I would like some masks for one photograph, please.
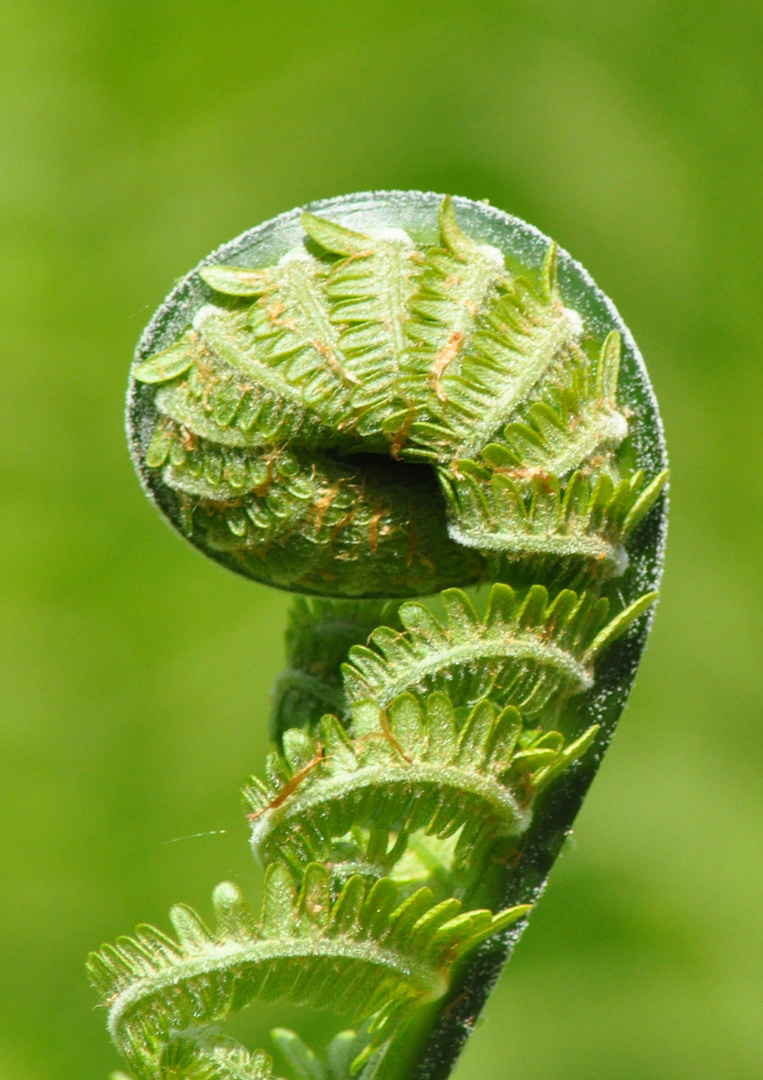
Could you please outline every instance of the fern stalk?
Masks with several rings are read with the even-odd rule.
[[[545,883],[618,720],[645,641],[661,570],[667,476],[659,418],[643,364],[618,314],[578,265],[533,229],[481,204],[413,192],[347,197],[277,218],[219,250],[178,286],[144,333],[132,373],[128,423],[134,460],[149,496],[194,546],[240,574],[297,593],[287,634],[288,667],[275,686],[271,729],[276,748],[244,790],[254,855],[266,870],[262,912],[255,918],[237,886],[225,882],[214,891],[215,926],[181,904],[172,910],[173,937],[147,926],[90,956],[89,971],[108,1011],[109,1032],[136,1080],[271,1080],[274,1065],[266,1052],[241,1047],[220,1028],[229,1014],[260,1000],[334,1010],[350,1025],[325,1048],[312,1048],[296,1033],[276,1028],[272,1038],[293,1080],[440,1080],[447,1075]]]

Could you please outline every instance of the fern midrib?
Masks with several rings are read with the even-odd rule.
[[[627,434],[627,423],[622,415],[602,401],[594,403],[593,407],[582,412],[578,419],[578,425],[572,437],[567,439],[567,452],[535,463],[528,454],[527,465],[541,464],[549,472],[561,480],[581,466],[581,464],[607,445],[617,446]]]
[[[594,537],[587,539],[583,533],[576,531],[565,531],[563,519],[555,524],[558,530],[550,537],[532,531],[534,523],[528,518],[527,530],[501,531],[479,524],[468,530],[455,524],[448,524],[448,533],[454,541],[465,546],[498,553],[509,553],[520,548],[542,554],[559,554],[560,542],[568,541],[574,548],[568,554],[584,556],[593,560],[619,564],[622,545],[613,545]],[[548,534],[548,522],[544,522],[546,529]]]
[[[527,363],[525,373],[512,379],[505,390],[490,394],[490,403],[470,417],[471,436],[455,447],[454,457],[473,458],[482,450],[501,427],[507,423],[513,413],[525,400],[547,371],[569,339],[569,330],[559,316],[552,319],[544,334],[540,334],[535,330],[530,331],[536,346],[536,357],[541,357],[532,364]]]
[[[331,323],[328,306],[317,298],[323,296],[322,292],[312,288],[313,280],[302,276],[295,270],[287,275],[296,301],[305,316],[309,329],[303,336],[305,346],[314,349],[320,356],[325,370],[334,378],[338,378],[346,384],[360,382],[355,376],[348,373],[346,359],[340,351],[338,329]],[[298,268],[298,260],[294,260],[293,266]]]
[[[458,296],[447,296],[445,281],[430,285],[426,279],[427,272],[436,273],[434,269],[425,265],[419,287],[411,296],[412,313],[408,325],[409,336],[417,325],[439,330],[439,345],[418,343],[409,339],[404,365],[413,386],[419,389],[424,382],[434,393],[440,404],[429,401],[429,415],[436,416],[447,403],[447,393],[442,390],[442,381],[460,369],[462,359],[467,355],[480,324],[478,314],[496,295],[502,275],[495,261],[482,253],[463,261],[448,253],[458,274]],[[416,302],[427,304],[438,303],[449,308],[448,322],[433,314],[422,314],[416,311]],[[420,400],[423,406],[429,395],[425,393]]]
[[[412,272],[406,272],[406,264],[410,264],[413,248],[390,242],[381,246],[372,258],[378,258],[380,265],[378,279],[381,285],[379,309],[388,314],[379,320],[389,338],[390,381],[394,382],[400,374],[400,359],[404,350],[411,345],[405,331],[405,324],[410,316],[408,304],[416,289],[416,279]]]
[[[212,442],[216,442],[227,447],[243,449],[259,445],[256,436],[242,430],[232,423],[226,427],[220,427],[213,419],[194,409],[187,401],[188,395],[187,382],[176,385],[163,386],[156,394],[154,401],[158,411],[176,424],[186,427],[195,434]]]
[[[408,304],[415,289],[415,279],[413,274],[395,273],[396,268],[390,259],[389,271],[383,278],[386,288],[387,304],[383,305],[390,313],[389,325],[393,343],[393,367],[395,374],[399,376],[401,355],[409,343],[405,330],[405,324],[409,316]],[[402,258],[397,254],[399,263],[410,262],[411,252],[401,251]]]
[[[541,665],[552,667],[576,684],[580,693],[592,686],[592,674],[590,670],[560,647],[550,643],[542,643],[533,635],[516,634],[508,636],[501,640],[491,639],[458,645],[434,652],[429,657],[415,656],[406,671],[398,674],[387,665],[389,676],[382,685],[353,668],[352,672],[371,690],[381,706],[386,707],[395,697],[414,688],[419,688],[427,677],[446,672],[448,668],[474,665],[478,662],[531,660]]]
[[[520,806],[510,789],[491,777],[461,770],[451,765],[417,762],[410,765],[375,764],[362,767],[355,771],[316,781],[315,788],[298,794],[293,804],[286,803],[282,806],[265,811],[252,828],[252,844],[256,847],[267,843],[271,835],[288,825],[291,819],[299,817],[328,803],[345,797],[364,788],[381,789],[394,786],[409,787],[432,785],[444,792],[449,788],[461,794],[466,793],[485,801],[497,824],[502,822],[506,828],[505,835],[519,835],[529,824],[530,811]],[[516,829],[509,828],[511,822],[516,823]]]
[[[215,309],[214,313],[210,311],[199,324],[199,330],[205,340],[216,354],[227,363],[255,380],[275,396],[297,405],[305,414],[312,411],[304,402],[299,388],[286,380],[280,373],[237,346],[226,333],[227,328],[219,317],[225,313],[220,309]]]
[[[449,985],[449,979],[435,968],[368,939],[355,941],[340,937],[320,937],[307,935],[303,938],[264,940],[255,943],[224,945],[211,943],[203,955],[178,958],[168,969],[135,980],[129,987],[115,995],[108,1003],[109,1010],[108,1029],[116,1045],[124,1049],[125,1045],[120,1036],[122,1023],[129,1023],[128,1012],[164,990],[205,976],[226,974],[240,966],[265,964],[271,961],[320,957],[361,962],[383,974],[404,980],[410,984],[413,996],[423,1003],[436,1000],[445,993]],[[207,1020],[223,1020],[229,1010],[227,1006],[225,1011]]]
[[[484,311],[489,304],[495,300],[500,282],[503,277],[492,257],[480,253],[478,257],[465,263],[463,275],[466,280],[464,291],[468,296],[457,304],[458,318],[449,322],[447,329],[462,334],[461,342],[452,367],[445,374],[452,374],[459,370],[461,361],[468,353],[474,337],[480,326],[480,321],[477,313]]]

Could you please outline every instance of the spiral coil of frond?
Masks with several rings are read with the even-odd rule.
[[[341,1012],[356,1030],[340,1032],[322,1058],[291,1031],[274,1031],[274,1040],[294,1072],[312,1080],[403,1076],[400,1051],[450,1011],[472,958],[527,916],[543,877],[498,911],[510,868],[523,866],[536,824],[563,776],[574,776],[602,736],[600,723],[584,723],[602,653],[639,623],[657,592],[620,591],[632,537],[659,498],[668,474],[638,467],[632,410],[619,403],[621,333],[598,334],[562,297],[557,248],[551,244],[537,273],[517,273],[498,246],[470,238],[448,197],[440,205],[437,238],[391,222],[359,232],[325,216],[302,213],[302,239],[267,265],[213,263],[198,270],[195,303],[167,343],[145,352],[133,370],[132,433],[138,468],[155,501],[194,545],[241,574],[299,593],[287,635],[289,666],[274,688],[272,735],[279,745],[245,791],[255,854],[266,870],[262,915],[256,921],[237,887],[225,882],[214,892],[215,930],[187,907],[173,908],[174,939],[148,926],[91,956],[90,973],[108,1010],[110,1033],[138,1080],[270,1080],[273,1064],[263,1051],[251,1053],[220,1031],[225,1017],[255,1001],[283,1001]],[[491,581],[482,615],[462,589]],[[435,594],[444,616],[413,598]]]

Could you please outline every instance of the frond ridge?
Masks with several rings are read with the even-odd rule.
[[[161,465],[163,478],[179,499],[186,534],[227,559],[252,576],[286,588],[333,594],[340,574],[345,596],[403,596],[435,590],[439,584],[484,575],[482,556],[450,541],[440,509],[441,499],[434,479],[425,469],[411,471],[405,500],[401,502],[389,465],[373,456],[365,460],[339,458],[317,451],[275,447],[265,455],[215,445],[183,433],[168,450]]]
[[[426,405],[427,411],[436,416],[449,399],[449,386],[454,372],[459,370],[464,357],[469,355],[482,313],[491,306],[507,280],[504,258],[496,248],[473,243],[461,230],[456,219],[452,201],[446,197],[440,208],[439,223],[443,246],[430,248],[426,254],[416,290],[409,301],[410,316],[406,324],[406,332],[410,345],[402,360],[404,396]],[[418,430],[414,423],[412,435]]]
[[[399,393],[400,359],[409,344],[406,328],[410,302],[416,288],[423,258],[404,230],[385,230],[375,236],[364,235],[308,213],[302,213],[302,224],[309,236],[326,250],[343,257],[331,266],[325,283],[331,321],[338,329],[338,344],[356,381],[349,410],[354,419],[351,425],[367,440],[382,440],[379,447],[386,449],[387,439],[382,435],[391,400],[403,406]]]
[[[350,878],[332,903],[330,871],[320,863],[307,866],[299,893],[285,864],[273,863],[267,870],[260,923],[255,923],[237,887],[227,882],[217,888],[213,899],[218,923],[212,931],[192,909],[180,904],[170,912],[177,941],[148,926],[139,928],[134,938],[122,938],[89,957],[89,972],[109,1011],[109,1029],[118,1048],[132,1061],[156,1056],[174,1036],[216,1023],[255,1000],[284,1001],[351,1012],[355,1020],[367,1020],[383,1013],[391,998],[406,1006],[436,1000],[446,992],[454,962],[481,942],[527,914],[531,907],[523,904],[498,914],[477,910],[462,918],[460,900],[434,906],[428,889],[419,890],[417,905],[423,909],[411,927],[405,916],[411,902],[397,903],[397,886],[386,877],[367,887],[361,878]]]
[[[447,692],[458,706],[473,705],[487,697],[499,705],[515,705],[528,720],[593,685],[593,654],[590,647],[606,620],[610,602],[589,592],[579,594],[566,588],[551,597],[542,584],[518,592],[505,583],[493,584],[484,618],[480,619],[467,595],[456,588],[441,593],[447,619],[441,623],[429,609],[417,602],[405,602],[398,611],[404,634],[381,627],[371,635],[371,647],[353,646],[343,670],[348,697],[352,702],[370,698],[384,708],[401,693],[411,691],[420,694],[440,690]]]
[[[253,778],[244,794],[250,810],[253,849],[264,866],[281,857],[300,875],[311,860],[330,862],[335,880],[354,872],[373,878],[394,872],[411,834],[420,831],[424,837],[457,838],[452,854],[451,879],[462,878],[471,859],[496,839],[521,835],[530,825],[534,796],[587,750],[598,729],[593,728],[567,747],[560,732],[523,731],[520,712],[512,706],[501,709],[485,699],[459,718],[448,695],[435,691],[423,702],[409,692],[394,699],[386,710],[370,700],[356,703],[349,734],[333,715],[324,716],[315,739],[296,728],[284,733],[284,754],[270,770],[270,784]]]
[[[554,260],[546,260],[544,275],[545,286],[539,292],[523,278],[511,278],[506,272],[493,278],[493,289],[478,305],[474,300],[467,306],[473,317],[469,333],[458,339],[459,357],[455,364],[448,354],[446,365],[440,364],[436,390],[440,408],[429,408],[433,418],[419,418],[411,427],[409,457],[441,463],[478,454],[521,406],[541,398],[548,385],[563,387],[572,381],[574,369],[586,366],[576,342],[583,326],[578,316],[564,308],[559,297]],[[453,270],[446,283],[459,276]]]
[[[499,439],[482,448],[480,458],[494,468],[538,470],[563,478],[590,459],[596,459],[599,469],[606,463],[613,467],[612,455],[629,432],[625,415],[617,408],[616,397],[620,358],[621,339],[618,331],[612,331],[603,344],[597,361],[593,365],[575,343],[571,343],[563,366],[555,379],[548,381],[541,396],[517,409]]]
[[[458,477],[440,476],[450,513],[449,533],[455,542],[489,555],[492,578],[516,575],[517,562],[534,560],[534,575],[574,573],[583,566],[590,579],[622,574],[629,564],[624,542],[652,507],[668,482],[667,469],[648,482],[642,469],[625,479],[613,479],[610,471],[579,469],[565,483],[541,467],[486,467],[484,463],[461,461],[458,465]],[[491,465],[501,458],[495,452]]]

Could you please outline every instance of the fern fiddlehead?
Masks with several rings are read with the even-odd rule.
[[[90,972],[108,1010],[110,1033],[137,1080],[270,1080],[273,1064],[263,1050],[249,1051],[220,1031],[225,1017],[257,1000],[330,1008],[351,1023],[320,1057],[295,1033],[277,1028],[273,1037],[295,1075],[313,1080],[445,1078],[553,863],[618,719],[643,646],[661,568],[667,474],[657,408],[635,346],[615,311],[577,264],[529,227],[481,204],[411,192],[334,200],[269,222],[222,249],[178,286],[145,333],[133,371],[128,424],[136,467],[151,498],[193,545],[242,575],[297,593],[287,634],[288,667],[273,690],[272,734],[277,747],[245,790],[254,854],[266,870],[261,916],[255,919],[237,886],[224,882],[214,893],[215,928],[183,905],[171,912],[175,938],[147,926],[90,956]],[[490,584],[485,601],[462,590]]]

